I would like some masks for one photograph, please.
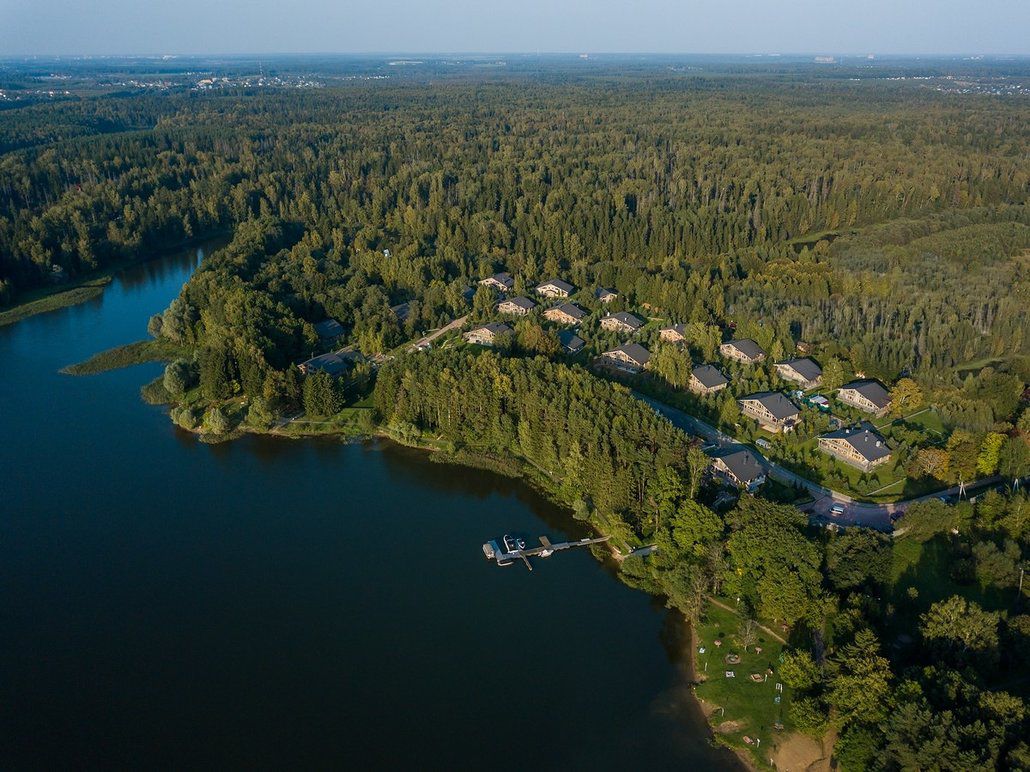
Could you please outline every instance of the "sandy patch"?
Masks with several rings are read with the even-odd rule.
[[[777,770],[782,770],[786,772],[830,772],[830,751],[832,747],[832,738],[825,738],[822,742],[806,735],[798,733],[793,733],[776,742],[776,747],[771,759]]]

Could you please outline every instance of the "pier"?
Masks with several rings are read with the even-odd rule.
[[[499,540],[491,540],[483,545],[483,552],[487,559],[495,560],[500,565],[504,566],[509,565],[517,560],[521,560],[531,572],[533,567],[529,557],[538,557],[545,558],[551,556],[554,552],[606,542],[611,538],[607,536],[592,538],[585,538],[575,541],[552,543],[547,536],[539,536],[540,546],[534,547],[520,547],[510,548],[507,543],[516,541],[507,536]]]

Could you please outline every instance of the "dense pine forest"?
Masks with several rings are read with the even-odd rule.
[[[709,598],[735,599],[745,650],[759,621],[786,636],[777,675],[789,689],[784,728],[833,741],[842,769],[1028,769],[1026,702],[1030,629],[1021,577],[1027,546],[1027,498],[1015,482],[1030,473],[1030,209],[1030,105],[1024,98],[938,91],[912,84],[740,67],[705,76],[656,67],[567,78],[563,73],[342,83],[315,90],[234,89],[94,96],[0,111],[0,307],[180,243],[225,233],[229,244],[205,260],[169,308],[151,318],[149,333],[177,356],[157,386],[180,426],[220,436],[239,426],[265,430],[295,414],[324,417],[360,410],[362,431],[444,451],[449,458],[525,477],[626,551],[652,544],[656,552],[619,563],[624,580],[658,595],[700,625]],[[770,364],[800,352],[818,359],[829,388],[857,376],[886,383],[895,405],[882,429],[893,450],[891,465],[857,480],[835,468],[818,479],[864,492],[922,480],[928,490],[981,477],[1004,479],[977,502],[930,499],[910,507],[892,536],[861,527],[838,533],[812,526],[783,486],[725,504],[710,483],[709,458],[692,439],[635,396],[630,388],[673,402],[748,443],[761,434],[741,424],[738,397],[782,386]],[[512,274],[512,295],[529,295],[542,280],[567,280],[583,313],[584,354],[571,355],[539,308],[510,325],[490,351],[462,342],[459,332],[414,352],[410,344],[428,331],[467,316],[464,328],[499,320],[496,294],[478,282],[500,271]],[[653,353],[647,372],[629,378],[590,369],[590,358],[624,342],[598,322],[608,311],[633,311],[644,326],[637,336]],[[693,364],[713,361],[721,341],[751,337],[772,360],[754,367],[725,366],[733,387],[702,399],[684,392]],[[829,418],[806,406],[797,432],[767,441],[769,456],[812,477],[819,469],[814,437],[829,428]],[[303,360],[335,349],[352,362],[342,378],[298,369]],[[658,327],[683,325],[684,346],[663,345]],[[315,328],[327,319],[339,322],[343,333],[328,342]],[[597,297],[599,287],[618,294],[607,307]]]

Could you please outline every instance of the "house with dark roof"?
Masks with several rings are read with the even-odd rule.
[[[587,316],[587,311],[574,303],[564,303],[558,306],[546,309],[542,315],[549,320],[560,324],[569,325],[578,324],[581,320]]]
[[[764,360],[766,356],[766,352],[753,339],[735,339],[720,345],[719,350],[721,355],[726,358],[746,364],[755,364]]]
[[[650,352],[638,343],[630,342],[612,350],[604,352],[598,359],[596,363],[601,366],[615,369],[635,374],[646,368],[650,360]]]
[[[316,333],[323,341],[335,340],[344,334],[344,328],[337,320],[329,318],[313,325]]]
[[[765,468],[754,453],[746,448],[739,448],[728,450],[723,450],[713,456],[711,468],[713,475],[722,479],[736,487],[752,492],[758,489],[766,480],[767,476]]]
[[[552,279],[539,284],[536,288],[536,293],[544,297],[557,298],[567,298],[574,290],[574,286],[560,279]]]
[[[693,368],[688,384],[688,388],[692,393],[705,395],[717,392],[727,387],[729,380],[719,369],[712,365],[705,364]]]
[[[683,343],[685,340],[686,324],[675,324],[662,328],[659,332],[659,336],[661,340],[672,343]]]
[[[464,339],[470,343],[486,346],[493,346],[498,336],[508,333],[512,333],[512,329],[509,325],[502,323],[488,323],[490,324],[481,325],[470,330],[463,335]]]
[[[339,377],[347,373],[351,367],[353,361],[350,357],[334,352],[330,352],[309,359],[299,365],[300,371],[305,375],[310,375],[316,372],[324,372],[335,378]]]
[[[762,392],[743,397],[739,402],[739,406],[744,414],[756,420],[762,429],[774,433],[790,431],[795,427],[800,418],[800,410],[785,396],[779,392]]]
[[[558,332],[558,339],[566,352],[570,354],[575,354],[582,350],[585,345],[585,341],[573,330],[569,329],[565,329]]]
[[[821,383],[822,371],[821,367],[811,358],[805,357],[787,360],[774,365],[779,376],[784,379],[801,385],[806,390],[815,388]]]
[[[500,272],[479,281],[479,284],[489,286],[503,293],[510,291],[514,286],[514,280],[509,272]]]
[[[891,400],[888,390],[878,381],[871,379],[862,379],[850,382],[839,389],[837,393],[837,399],[846,404],[859,410],[880,416],[884,415],[890,410]]]
[[[878,433],[872,425],[865,422],[856,427],[847,427],[822,435],[818,439],[818,446],[820,450],[839,459],[843,462],[867,472],[890,459],[891,452],[884,437]]]
[[[520,296],[506,299],[498,303],[497,309],[499,313],[511,315],[524,316],[531,312],[537,305],[533,300]]]
[[[618,293],[614,290],[606,288],[600,288],[595,291],[595,296],[601,303],[608,303],[614,300],[618,297]]]
[[[634,332],[642,327],[644,323],[641,319],[627,312],[616,312],[618,313],[606,315],[600,322],[601,327],[606,330],[622,333],[629,333]]]

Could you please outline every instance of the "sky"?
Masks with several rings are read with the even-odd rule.
[[[162,54],[436,52],[752,53],[883,54],[1030,54],[1030,0],[221,0],[0,0],[0,56],[71,54]]]

